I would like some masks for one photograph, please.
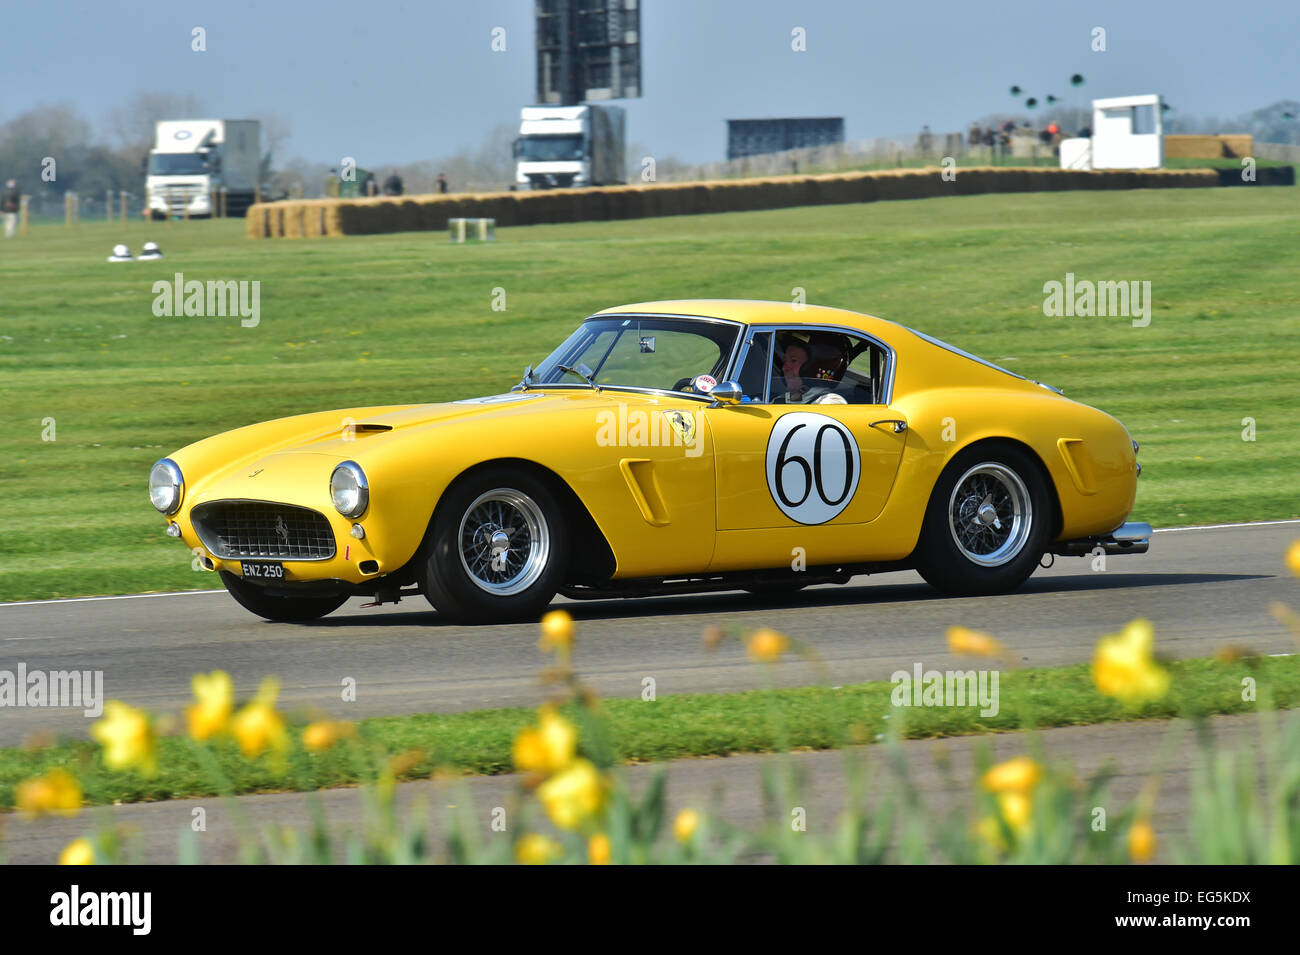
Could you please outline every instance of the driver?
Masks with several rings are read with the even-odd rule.
[[[843,349],[827,343],[808,343],[799,338],[790,338],[785,346],[781,369],[782,381],[774,391],[783,384],[785,389],[784,394],[776,394],[773,399],[774,403],[795,404],[824,403],[844,403],[844,398],[834,392],[845,366]]]

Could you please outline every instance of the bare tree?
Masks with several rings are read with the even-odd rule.
[[[110,133],[124,153],[141,154],[146,153],[152,145],[156,122],[163,120],[188,119],[202,118],[199,100],[191,94],[180,94],[139,92],[123,106],[113,109],[108,116],[108,126]]]
[[[270,181],[275,160],[290,137],[290,122],[280,113],[263,113],[254,117],[259,122],[263,155],[261,159],[261,178],[264,183]]]

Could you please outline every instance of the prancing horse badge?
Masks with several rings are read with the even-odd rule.
[[[678,410],[667,410],[662,413],[675,433],[681,438],[683,444],[687,446],[693,446],[695,431],[695,422],[694,417],[691,413]]]

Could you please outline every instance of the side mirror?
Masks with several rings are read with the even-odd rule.
[[[729,380],[717,384],[708,394],[714,401],[713,407],[739,405],[743,400],[743,391],[736,381]]]

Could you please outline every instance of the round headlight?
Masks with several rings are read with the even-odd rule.
[[[330,490],[332,501],[339,513],[348,518],[357,518],[367,509],[369,497],[368,482],[360,466],[352,461],[346,461],[337,466],[331,475]]]
[[[165,515],[174,514],[179,508],[183,495],[183,477],[179,466],[168,457],[158,461],[151,470],[149,481],[149,491],[152,504],[160,512]]]

